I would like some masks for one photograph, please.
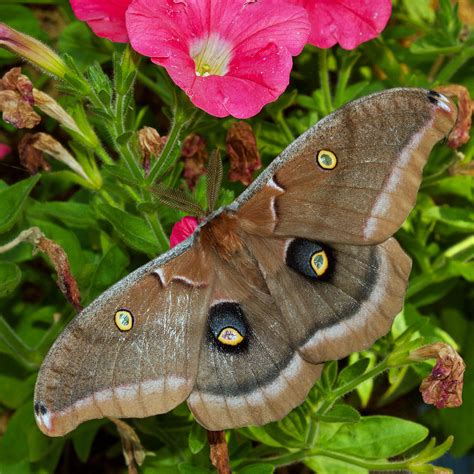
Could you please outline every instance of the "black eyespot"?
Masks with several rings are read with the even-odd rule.
[[[286,263],[290,268],[307,277],[313,279],[326,279],[330,274],[333,268],[333,259],[330,250],[326,247],[316,242],[304,239],[294,239],[288,246],[286,253]]]
[[[42,414],[40,415],[44,415],[47,413],[47,409],[43,403],[37,402],[34,405],[34,410],[36,414],[37,415]]]
[[[438,104],[439,100],[440,100],[441,96],[438,92],[431,90],[429,90],[427,95],[430,102],[434,104]]]
[[[210,337],[214,345],[225,352],[239,352],[247,347],[248,343],[247,339],[249,334],[248,325],[244,314],[239,304],[234,302],[221,302],[211,307],[209,313],[209,321]]]

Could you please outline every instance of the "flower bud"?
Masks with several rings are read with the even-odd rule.
[[[17,31],[0,22],[0,45],[5,47],[42,69],[60,78],[64,78],[68,68],[61,58],[51,49],[36,39],[32,37]]]

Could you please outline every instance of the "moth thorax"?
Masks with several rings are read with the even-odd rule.
[[[243,243],[238,232],[238,222],[236,216],[228,212],[224,212],[210,221],[202,230],[202,235],[203,241],[210,245],[217,250],[220,256],[225,259],[229,259],[233,255],[243,249]]]

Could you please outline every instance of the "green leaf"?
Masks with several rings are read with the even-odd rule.
[[[258,463],[260,464],[255,464],[249,465],[237,471],[238,474],[271,474],[274,472],[275,468],[270,464],[262,463]]]
[[[93,420],[85,423],[76,428],[72,434],[72,442],[76,453],[79,459],[84,463],[88,460],[92,446],[94,440],[100,427],[107,423],[107,420]]]
[[[370,358],[363,358],[346,367],[340,372],[337,381],[336,388],[344,387],[346,385],[352,382],[356,378],[362,375],[366,371],[368,367],[370,362]]]
[[[16,409],[22,406],[26,402],[29,397],[32,397],[34,386],[36,379],[36,373],[24,380],[20,380],[12,376],[0,374],[0,403],[11,409]]]
[[[474,211],[471,209],[448,207],[431,207],[423,212],[423,214],[426,218],[448,224],[455,229],[462,232],[474,232]]]
[[[130,214],[108,204],[103,203],[98,205],[98,210],[102,215],[113,227],[120,237],[127,245],[136,250],[148,254],[155,255],[159,253],[161,249],[158,240],[145,220],[139,217]]]
[[[325,444],[320,447],[340,452],[374,459],[392,457],[400,454],[424,440],[428,434],[428,429],[422,425],[409,421],[393,417],[385,416],[371,416],[363,417],[356,425],[343,425],[332,438],[325,440]]]
[[[206,432],[202,426],[197,423],[194,423],[188,437],[188,443],[190,450],[193,454],[197,454],[203,449],[207,442],[207,437]]]
[[[212,474],[215,472],[208,469],[188,463],[182,463],[178,465],[178,472],[181,474]]]
[[[101,51],[99,47],[100,43],[92,33],[84,22],[74,21],[63,30],[59,38],[58,44],[58,48],[61,53],[65,53],[70,55],[83,72],[92,63],[96,61],[102,63],[109,59],[109,55]]]
[[[21,280],[21,271],[19,267],[15,264],[11,262],[5,261],[0,261],[0,298],[5,296],[9,294],[17,287]]]
[[[325,363],[321,378],[319,383],[323,391],[330,391],[336,381],[337,377],[338,369],[338,365],[337,361],[331,361]]]
[[[339,460],[324,456],[315,456],[305,460],[304,464],[318,474],[369,474],[369,470],[364,468],[353,465]]]
[[[35,203],[30,207],[28,211],[32,216],[44,219],[45,216],[53,217],[59,220],[69,227],[78,228],[92,228],[98,225],[96,221],[89,205],[75,202],[59,202],[51,201],[49,202]]]
[[[19,219],[28,196],[31,191],[40,178],[39,174],[21,181],[5,189],[0,190],[0,234],[10,229]]]
[[[361,417],[357,410],[352,407],[348,405],[342,404],[337,404],[327,413],[323,415],[317,414],[315,416],[317,419],[328,423],[355,423],[359,422]]]

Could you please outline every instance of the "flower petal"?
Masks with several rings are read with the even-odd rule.
[[[259,112],[264,105],[276,99],[287,87],[292,64],[291,56],[300,53],[309,33],[309,24],[306,11],[301,7],[282,3],[276,0],[261,0],[252,4],[241,0],[191,0],[176,2],[169,0],[134,0],[126,13],[126,21],[132,47],[141,54],[151,57],[153,62],[165,67],[175,83],[185,91],[195,105],[215,116],[224,117],[230,114],[238,118],[248,118]],[[201,58],[212,59],[212,63],[203,65],[202,70],[194,60],[197,50]],[[205,53],[202,45],[211,45]]]
[[[378,36],[384,29],[390,17],[392,8],[391,0],[290,0],[294,3],[304,6],[308,11],[311,24],[311,31],[308,42],[320,48],[329,48],[338,42],[343,49],[353,49],[362,43]]]
[[[199,223],[196,217],[186,216],[176,223],[173,227],[170,238],[170,248],[172,248],[189,237],[193,233]]]
[[[128,42],[128,36],[125,24],[125,13],[132,0],[71,0],[71,5],[77,18],[87,23],[97,36],[107,38],[115,42]]]
[[[11,147],[3,143],[0,143],[0,160],[4,158],[6,156],[12,151]]]

